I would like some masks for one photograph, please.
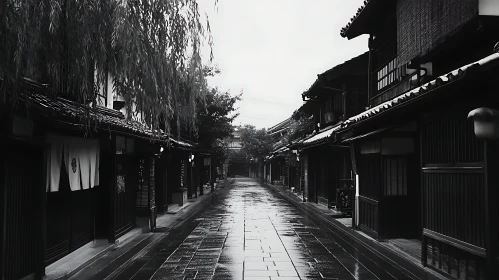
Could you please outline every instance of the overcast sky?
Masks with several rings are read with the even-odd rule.
[[[317,75],[349,59],[367,51],[367,37],[363,36],[352,40],[341,37],[339,33],[362,4],[363,0],[219,0],[216,11],[212,1],[200,0],[201,9],[208,13],[214,41],[214,63],[223,71],[220,75],[209,80],[209,85],[236,94],[243,90],[243,100],[238,103],[240,115],[233,124],[252,124],[259,128],[268,128],[290,117],[293,112],[302,105],[301,93],[308,89],[316,79]]]

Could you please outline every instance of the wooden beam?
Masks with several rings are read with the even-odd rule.
[[[109,217],[109,235],[108,239],[110,243],[116,243],[116,232],[117,228],[116,221],[116,211],[117,213],[116,204],[116,197],[117,193],[116,186],[116,136],[114,133],[111,137],[111,148],[109,154],[105,154],[111,157],[111,165],[110,169],[112,174],[106,175],[112,177],[108,181],[109,185],[107,186],[109,189],[110,208]],[[99,176],[101,178],[103,177]]]
[[[497,140],[487,140],[485,143],[485,162],[486,166],[485,173],[485,245],[487,269],[487,279],[498,279],[499,275],[497,267],[497,238],[498,234],[497,227],[497,193],[498,181],[497,170],[499,170],[499,152]]]

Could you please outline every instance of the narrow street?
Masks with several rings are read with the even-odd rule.
[[[140,252],[119,268],[110,268],[92,277],[94,279],[153,279],[410,279],[397,269],[370,256],[368,252],[358,252],[349,244],[342,244],[342,240],[334,240],[334,233],[292,205],[271,189],[250,178],[236,178],[233,184],[218,191],[203,208],[187,219],[178,227],[165,233],[159,241]],[[78,278],[85,279],[84,271]]]

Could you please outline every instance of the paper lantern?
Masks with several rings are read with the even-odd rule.
[[[474,132],[477,138],[484,139],[499,139],[499,111],[494,109],[490,108],[481,107],[470,111],[468,115],[468,119],[473,119],[474,123]]]

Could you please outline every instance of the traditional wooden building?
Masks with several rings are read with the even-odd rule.
[[[313,133],[304,139],[299,146],[299,153],[302,158],[302,167],[304,179],[304,190],[307,201],[323,204],[328,207],[333,207],[347,211],[351,211],[351,188],[352,184],[349,151],[348,146],[338,145],[331,145],[330,138],[333,133],[340,128],[340,122],[364,110],[367,103],[367,77],[368,53],[364,53],[319,75],[317,79],[307,92],[301,94],[305,104],[298,110],[313,117],[316,129]],[[340,197],[347,197],[343,204],[337,203]]]
[[[294,123],[291,117],[267,129],[266,134],[273,138],[275,142],[272,148],[272,152],[266,158],[269,165],[268,170],[269,175],[268,182],[274,184],[276,183],[284,185],[289,186],[289,182],[290,172],[293,172],[292,167],[291,167],[287,158],[290,152],[290,150],[288,146],[287,137],[290,127]]]
[[[273,184],[288,185],[288,171],[289,173],[288,167],[285,156],[289,151],[289,149],[285,143],[278,143],[273,147],[275,148],[271,155],[266,158],[269,163],[269,183]]]
[[[422,265],[450,277],[461,279],[497,279],[497,191],[497,143],[478,139],[474,135],[472,122],[466,119],[469,111],[479,107],[498,108],[499,102],[496,78],[499,70],[499,54],[492,51],[499,38],[499,2],[483,0],[421,1],[400,0],[386,1],[369,0],[340,33],[350,39],[363,34],[369,34],[369,109],[346,120],[334,136],[336,143],[350,146],[356,185],[356,224],[360,230],[379,240],[387,241],[401,239],[412,248],[420,246],[420,253],[401,247],[420,259]]]
[[[113,243],[137,226],[148,226],[151,231],[155,231],[157,214],[166,212],[176,190],[187,197],[187,191],[193,198],[202,195],[202,185],[206,180],[202,176],[208,152],[195,150],[195,144],[169,138],[160,132],[154,133],[140,122],[127,120],[123,113],[110,107],[85,105],[59,97],[53,98],[48,96],[46,86],[25,79],[23,91],[18,95],[22,105],[2,110],[0,121],[1,160],[0,183],[1,214],[0,251],[0,279],[42,278],[47,266],[97,239],[104,239]]]
[[[2,279],[19,279],[31,275],[38,279],[44,275],[45,267],[97,238],[105,238],[112,242],[134,227],[140,208],[147,209],[145,215],[155,221],[154,191],[155,187],[154,164],[156,155],[160,150],[159,145],[165,142],[140,123],[126,120],[121,112],[101,106],[90,107],[62,98],[47,97],[45,86],[26,80],[19,98],[25,104],[2,112],[1,134],[2,164],[0,179],[2,205],[1,214],[2,218],[0,275]]]

